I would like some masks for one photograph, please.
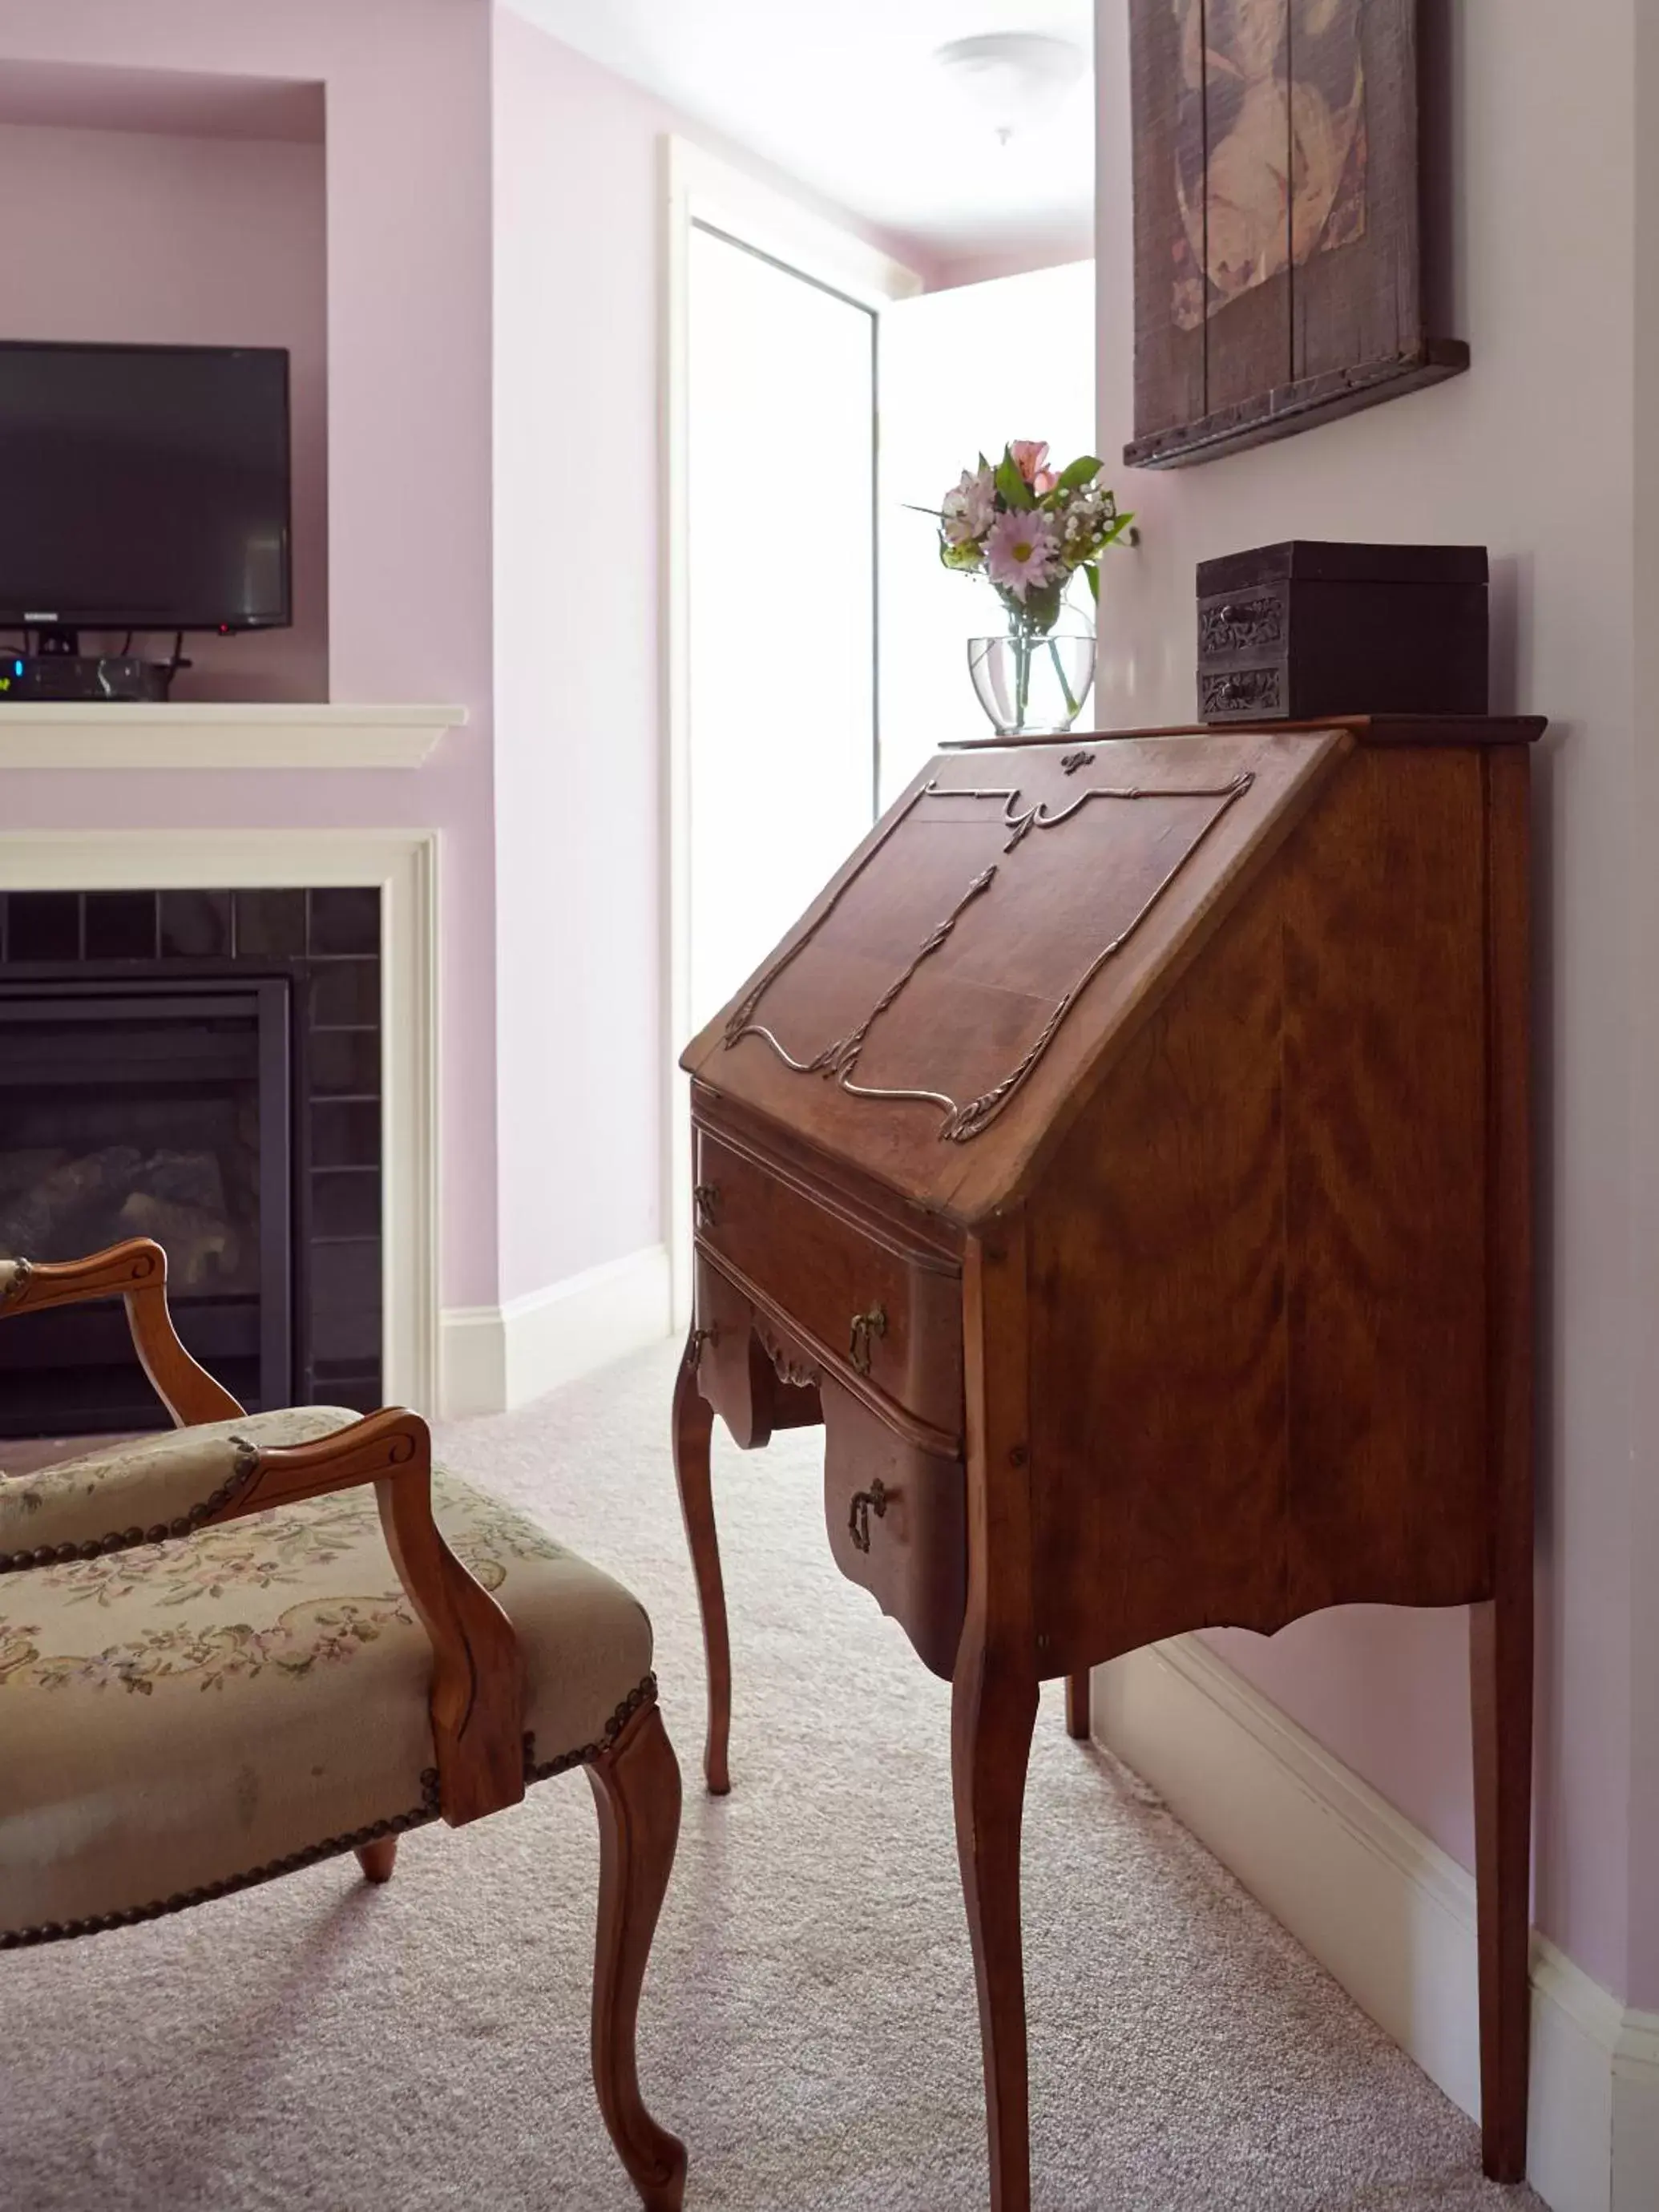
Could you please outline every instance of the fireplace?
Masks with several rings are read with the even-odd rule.
[[[378,889],[349,889],[9,894],[0,897],[0,1255],[61,1260],[134,1235],[152,1235],[167,1249],[173,1302],[183,1341],[250,1409],[321,1400],[368,1408],[381,1401],[380,915]],[[118,1307],[56,1311],[0,1335],[0,1437],[86,1434],[155,1425],[165,1421],[133,1359]]]

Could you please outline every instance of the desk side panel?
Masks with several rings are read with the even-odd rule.
[[[1118,1061],[1046,1176],[1033,1203],[1034,1475],[1039,1624],[1044,1673],[1061,1673],[1185,1629],[1225,1623],[1271,1632],[1298,1615],[1342,1601],[1454,1604],[1483,1595],[1489,1580],[1490,1514],[1486,1437],[1485,848],[1481,764],[1474,754],[1427,750],[1352,755],[1273,864]]]

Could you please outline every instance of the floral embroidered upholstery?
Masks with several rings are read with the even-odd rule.
[[[191,1536],[0,1574],[0,1945],[9,1936],[155,1909],[434,1814],[434,1753],[427,1700],[433,1658],[391,1563],[371,1486],[214,1525]],[[604,1741],[614,1716],[650,1673],[653,1640],[645,1612],[623,1588],[555,1542],[521,1513],[439,1469],[433,1479],[436,1519],[459,1559],[513,1619],[526,1664],[528,1758],[542,1771]],[[40,1514],[70,1510],[165,1480],[152,1462],[176,1452],[195,1480],[220,1464],[228,1436],[272,1446],[342,1427],[355,1415],[312,1407],[146,1440],[33,1477],[0,1480],[0,1498],[45,1484]]]
[[[253,1471],[252,1443],[269,1448],[301,1444],[335,1432],[359,1418],[350,1411],[308,1407],[276,1413],[260,1419],[212,1424],[133,1439],[31,1474],[0,1481],[0,1565],[45,1552],[115,1550],[143,1536],[185,1535],[235,1484]]]

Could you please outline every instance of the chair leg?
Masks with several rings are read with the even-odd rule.
[[[694,1332],[677,1379],[672,1411],[672,1439],[674,1463],[702,1615],[708,1674],[708,1727],[704,1765],[708,1788],[714,1796],[730,1792],[728,1754],[732,1687],[729,1632],[712,1492],[710,1459],[713,1409],[698,1388],[696,1362],[696,1337]]]
[[[616,2149],[647,2212],[681,2212],[688,2160],[684,2144],[657,2124],[643,2104],[637,2076],[636,2027],[640,1996],[659,1914],[672,1868],[680,1822],[681,1784],[678,1765],[655,1704],[641,1710],[608,1753],[586,1768],[598,1808],[601,1844],[600,1884],[592,2010],[592,2064],[601,2111]]]
[[[356,1855],[367,1881],[374,1884],[385,1884],[392,1874],[398,1846],[398,1838],[394,1835],[381,1838],[356,1850]]]

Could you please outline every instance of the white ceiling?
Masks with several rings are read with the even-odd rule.
[[[1091,72],[1085,71],[1050,122],[1003,145],[932,58],[943,43],[984,33],[1016,30],[1061,35],[1092,52],[1093,0],[512,0],[519,13],[877,227],[917,241],[939,258],[1014,252],[1027,246],[1086,254],[1093,221],[1093,119]]]

